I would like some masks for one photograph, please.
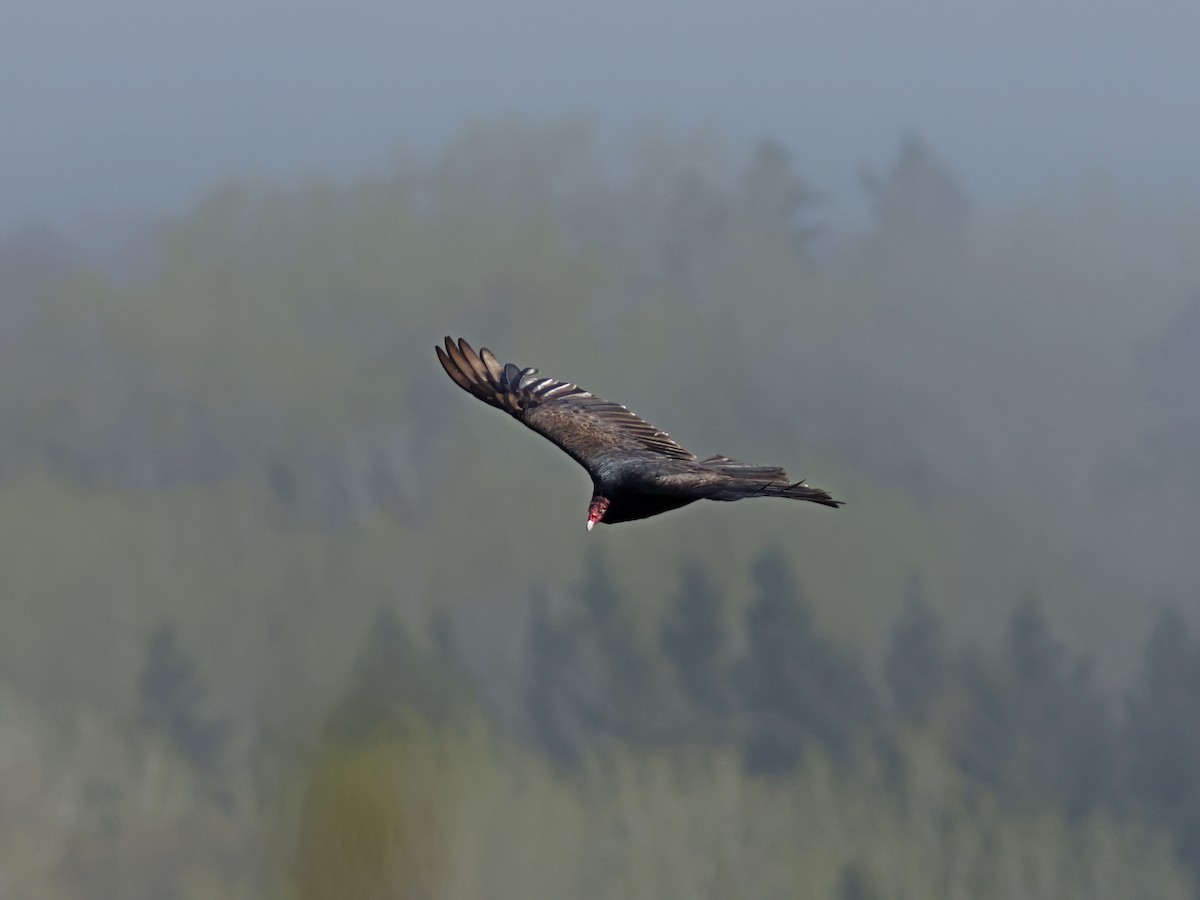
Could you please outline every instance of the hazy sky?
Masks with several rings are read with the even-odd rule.
[[[1071,0],[843,2],[608,0],[602,3],[511,0],[503,3],[274,0],[111,0],[99,1],[6,3],[0,15],[0,226],[33,216],[68,221],[90,212],[174,209],[224,175],[266,175],[283,178],[310,171],[341,175],[386,162],[397,147],[435,150],[468,121],[514,113],[540,121],[583,113],[616,130],[653,119],[684,131],[705,127],[734,141],[770,134],[790,145],[802,173],[846,202],[859,163],[886,163],[903,131],[914,129],[960,172],[972,192],[987,199],[1067,184],[1094,170],[1106,171],[1130,189],[1159,196],[1200,183],[1200,4],[1195,0]]]

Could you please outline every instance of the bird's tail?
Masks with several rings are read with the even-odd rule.
[[[710,499],[721,501],[732,501],[758,496],[798,499],[837,508],[844,502],[833,499],[825,490],[807,485],[805,481],[790,482],[783,468],[748,464],[723,456],[715,456],[702,460],[705,464],[729,476],[729,481],[721,485],[717,492],[710,495]]]

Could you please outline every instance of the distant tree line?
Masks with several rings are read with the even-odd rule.
[[[741,624],[744,643],[733,651],[733,624],[725,620],[730,598],[701,561],[684,563],[665,617],[649,637],[634,629],[633,600],[616,582],[602,556],[591,557],[573,602],[552,615],[543,597],[535,601],[529,620],[526,707],[532,739],[555,765],[567,771],[613,742],[650,747],[707,743],[737,746],[748,775],[781,776],[803,765],[807,748],[817,748],[847,770],[868,759],[884,767],[899,795],[906,790],[906,760],[898,738],[905,733],[927,734],[975,789],[1019,810],[1054,809],[1071,822],[1100,809],[1113,816],[1141,815],[1172,827],[1181,859],[1200,877],[1200,647],[1176,611],[1164,610],[1144,649],[1140,678],[1128,697],[1116,698],[1097,687],[1089,659],[1072,655],[1051,630],[1038,597],[1029,594],[1014,605],[999,649],[952,648],[918,578],[911,578],[884,657],[881,691],[858,655],[823,633],[784,552],[770,547],[750,567],[753,590]]]
[[[1109,223],[1051,200],[1010,227],[978,214],[951,169],[915,136],[862,181],[875,218],[870,234],[829,236],[823,198],[782,145],[764,140],[724,163],[682,141],[650,141],[629,164],[613,165],[585,127],[470,130],[438,156],[348,183],[315,179],[287,186],[228,181],[181,216],[122,237],[32,227],[0,238],[0,484],[11,557],[3,584],[14,610],[0,655],[34,708],[106,716],[213,797],[249,798],[243,780],[285,768],[294,741],[384,746],[418,719],[440,730],[457,706],[488,701],[498,726],[537,750],[540,770],[570,778],[601,758],[692,754],[704,747],[754,785],[797,783],[831,759],[838,778],[874,789],[879,772],[898,804],[918,795],[928,753],[970,802],[1033,825],[1046,810],[1071,844],[1097,819],[1168,827],[1192,873],[1200,873],[1200,647],[1180,614],[1164,612],[1146,645],[1138,678],[1105,678],[1054,635],[1045,612],[1105,581],[1131,548],[1146,551],[1130,578],[1167,571],[1146,593],[1195,582],[1192,555],[1152,570],[1161,535],[1187,534],[1196,486],[1200,307],[1188,258],[1145,283],[1113,275],[1159,265],[1137,248],[1186,246],[1196,212],[1185,206],[1147,227],[1118,201]],[[484,539],[462,542],[499,472],[477,438],[498,424],[443,402],[450,390],[428,348],[453,319],[516,360],[565,369],[647,413],[668,404],[677,433],[752,434],[764,458],[831,460],[867,494],[881,487],[911,516],[973,510],[1049,543],[1056,565],[1010,612],[1003,635],[982,648],[956,645],[918,577],[855,599],[865,611],[902,605],[884,655],[869,658],[828,635],[815,612],[840,602],[799,579],[785,550],[652,559],[655,579],[674,579],[664,598],[639,596],[628,568],[591,555],[569,590],[578,541],[548,526],[530,543],[527,524],[547,521],[536,452],[505,459],[505,479],[532,501]],[[879,547],[880,571],[957,572],[996,554],[985,544]],[[426,641],[404,628],[412,609],[456,610],[435,592],[443,571],[464,603],[486,596],[496,635],[441,620]],[[168,832],[131,779],[94,795],[150,832]],[[840,898],[879,897],[878,866],[863,858],[836,871]],[[197,847],[247,808],[228,801],[193,810],[215,818]],[[480,686],[496,659],[527,667],[518,683]],[[892,525],[897,506],[855,501],[858,521]],[[1136,294],[1142,329],[1091,312],[1128,304]],[[1135,612],[1096,623],[1119,646]],[[983,584],[960,601],[969,616],[997,592]],[[756,518],[740,545],[755,547],[772,532]],[[1085,545],[1106,565],[1080,570],[1073,554]],[[148,857],[158,852],[130,826],[123,839]],[[470,639],[505,648],[481,664]],[[827,568],[855,564],[857,550],[842,546]],[[355,665],[344,654],[370,620]],[[1035,498],[1046,522],[1028,517]]]
[[[998,649],[954,648],[918,577],[909,578],[877,680],[859,655],[824,633],[784,551],[770,546],[749,569],[753,589],[744,611],[738,650],[729,596],[703,561],[685,561],[663,618],[648,633],[640,629],[634,599],[617,581],[603,553],[589,557],[575,592],[555,609],[543,592],[534,592],[527,623],[522,721],[506,726],[522,734],[560,771],[568,775],[588,759],[617,748],[736,747],[748,776],[783,777],[804,765],[806,753],[816,749],[847,774],[878,765],[901,801],[909,789],[904,734],[929,737],[973,789],[1018,812],[1055,811],[1070,823],[1099,810],[1115,818],[1138,816],[1171,829],[1180,859],[1200,882],[1200,645],[1177,610],[1164,608],[1143,649],[1140,677],[1125,697],[1114,697],[1096,686],[1090,659],[1073,655],[1053,633],[1039,599],[1030,593],[1014,605]],[[447,721],[477,692],[458,658],[451,627],[441,620],[431,649],[420,649],[393,613],[384,608],[366,634],[343,698],[327,719],[330,740],[353,742],[406,727],[412,720]],[[203,690],[192,660],[171,625],[153,631],[139,682],[144,726],[162,732],[197,769],[209,773],[217,764],[226,733],[223,723],[204,714]],[[850,866],[842,877],[842,896],[869,896],[863,873]]]
[[[817,750],[848,778],[876,766],[901,806],[910,789],[911,735],[932,741],[973,790],[1015,813],[1053,812],[1072,823],[1097,811],[1119,820],[1135,817],[1170,830],[1180,860],[1200,883],[1200,646],[1176,609],[1163,610],[1143,649],[1140,677],[1125,697],[1117,698],[1097,687],[1089,659],[1072,655],[1052,631],[1038,598],[1031,594],[1014,604],[999,648],[952,648],[918,577],[909,578],[877,681],[857,653],[824,633],[784,551],[772,546],[759,555],[749,570],[752,587],[739,629],[728,617],[732,599],[702,561],[685,561],[663,617],[650,632],[639,630],[634,601],[602,554],[589,557],[575,592],[554,610],[544,593],[535,593],[528,618],[522,721],[502,726],[521,734],[565,777],[612,750],[734,747],[747,776],[785,778]],[[420,648],[392,611],[384,608],[368,629],[342,698],[327,716],[327,741],[359,747],[420,722],[449,723],[480,692],[470,686],[447,621],[438,621],[430,648]],[[139,680],[142,727],[162,735],[198,773],[211,779],[224,763],[227,724],[206,712],[204,685],[174,626],[166,623],[151,633]],[[839,898],[878,897],[867,869],[851,862],[838,879]]]
[[[952,647],[918,577],[910,578],[884,656],[881,679],[873,679],[860,655],[823,633],[785,552],[774,546],[761,552],[749,571],[752,588],[739,630],[727,616],[732,599],[702,561],[685,561],[663,618],[648,632],[640,629],[634,601],[602,554],[589,557],[575,592],[555,609],[542,592],[535,592],[528,616],[521,721],[508,723],[566,776],[608,750],[735,747],[748,776],[784,777],[805,765],[806,754],[817,750],[850,778],[865,765],[879,767],[899,803],[911,788],[905,735],[931,739],[973,790],[1016,812],[1053,811],[1071,823],[1097,811],[1118,819],[1138,817],[1171,830],[1179,858],[1200,882],[1200,646],[1177,611],[1165,608],[1145,645],[1139,679],[1126,696],[1117,698],[1097,687],[1089,659],[1073,655],[1054,634],[1037,596],[1027,595],[1014,605],[999,648]],[[447,721],[474,694],[443,621],[431,650],[419,649],[394,614],[383,609],[365,636],[345,694],[328,718],[329,739],[351,743],[406,727],[414,714],[426,721]],[[223,738],[222,725],[202,714],[202,688],[173,628],[165,626],[152,634],[140,683],[145,725],[163,732],[198,770],[212,769]],[[843,897],[875,896],[864,871],[851,864],[838,882]]]

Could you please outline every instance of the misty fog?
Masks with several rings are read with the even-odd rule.
[[[1200,895],[1200,221],[1194,6],[884,6],[480,5],[158,5],[120,1],[100,9],[47,4],[5,11],[0,43],[5,159],[0,227],[0,598],[0,898],[486,897],[1182,898]],[[840,511],[781,500],[699,504],[646,521],[584,530],[590,481],[558,448],[459,390],[439,367],[432,346],[448,333],[624,404],[691,449],[780,466],[848,502]]]
[[[22,4],[5,11],[0,37],[0,104],[6,122],[2,225],[44,216],[57,221],[124,212],[174,212],[221,178],[351,177],[367,168],[387,169],[396,151],[434,152],[469,123],[510,114],[541,122],[581,115],[621,130],[636,126],[712,131],[739,144],[770,135],[790,148],[807,177],[829,191],[838,218],[861,219],[854,174],[859,163],[882,164],[898,135],[914,129],[946,154],[979,198],[989,203],[1074,184],[1083,173],[1103,172],[1123,186],[1160,200],[1196,188],[1193,151],[1200,142],[1200,82],[1195,77],[1193,36],[1200,27],[1200,14],[1189,0],[1166,0],[1149,9],[1135,3],[1014,2],[991,8],[922,1],[898,7],[866,2],[818,5],[763,0],[742,4],[607,3],[570,6],[531,0],[497,6],[477,3],[155,3],[118,0],[105,4]]]

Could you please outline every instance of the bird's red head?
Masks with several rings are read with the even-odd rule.
[[[595,496],[590,503],[586,525],[588,532],[592,529],[594,525],[602,519],[608,508],[610,502],[607,498],[600,496]]]

